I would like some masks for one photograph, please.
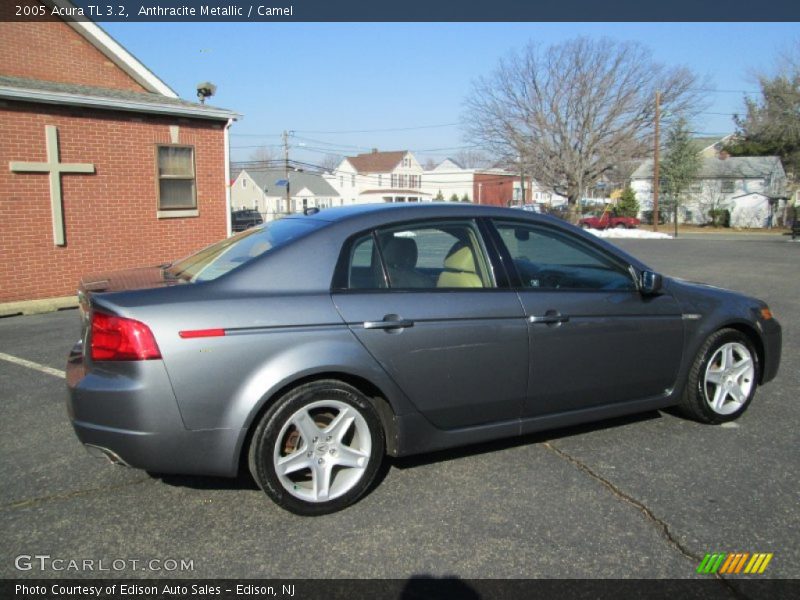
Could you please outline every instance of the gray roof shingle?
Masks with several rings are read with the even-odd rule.
[[[776,173],[783,173],[783,167],[779,157],[775,156],[765,157],[729,157],[725,159],[716,158],[702,158],[700,168],[696,179],[722,179],[729,178],[734,179],[765,178]],[[631,179],[653,179],[653,159],[647,159],[631,174]]]
[[[105,101],[109,103],[108,108],[113,109],[115,105],[128,103],[132,105],[140,106],[142,111],[146,112],[148,107],[152,107],[154,112],[168,112],[173,109],[177,114],[189,112],[200,117],[206,115],[210,118],[218,118],[226,114],[232,117],[238,116],[235,112],[209,105],[165,96],[161,94],[123,90],[15,77],[0,75],[0,95],[24,100],[27,93],[30,97],[30,101],[37,101],[37,94],[50,94],[65,95],[65,103],[69,104],[69,97],[85,99],[90,98],[96,99],[96,104],[101,104]]]
[[[338,197],[339,195],[333,187],[318,173],[289,170],[290,192],[293,196],[304,188],[308,188],[315,196],[326,197]],[[258,186],[270,195],[281,195],[286,192],[284,187],[276,185],[276,181],[285,179],[285,173],[283,169],[263,169],[253,170],[243,169]]]

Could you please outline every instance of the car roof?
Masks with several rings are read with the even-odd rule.
[[[375,225],[385,222],[399,222],[405,220],[413,220],[422,218],[453,217],[473,218],[478,217],[500,217],[519,218],[521,212],[509,208],[468,203],[426,202],[424,203],[383,203],[361,204],[327,208],[307,214],[298,214],[292,215],[286,218],[309,219],[334,223],[341,223],[351,221],[363,221]]]

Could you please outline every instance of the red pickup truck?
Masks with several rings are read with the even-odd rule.
[[[579,220],[579,225],[584,228],[602,229],[613,228],[634,228],[640,225],[640,219],[633,217],[617,216],[614,212],[604,211],[600,217],[596,216],[586,217]]]

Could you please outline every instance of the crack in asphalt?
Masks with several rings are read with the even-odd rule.
[[[609,489],[614,496],[639,510],[660,532],[670,545],[686,558],[699,563],[704,558],[696,554],[679,542],[671,532],[667,523],[658,517],[642,502],[621,490],[613,483],[595,471],[586,464],[550,442],[546,441],[540,444],[545,448],[574,466]],[[747,596],[743,594],[728,580],[715,572],[714,577],[735,597],[747,600]]]
[[[122,484],[102,486],[94,488],[85,489],[69,492],[44,496],[22,500],[6,504],[0,506],[0,510],[25,508],[52,501],[62,500],[66,500],[105,491],[114,491],[128,487],[134,486],[149,481],[154,481],[149,477],[146,477]]]

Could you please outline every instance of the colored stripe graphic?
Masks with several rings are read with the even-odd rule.
[[[697,568],[696,572],[704,574],[760,574],[764,573],[773,556],[773,553],[756,553],[752,554],[746,553],[707,553]]]

